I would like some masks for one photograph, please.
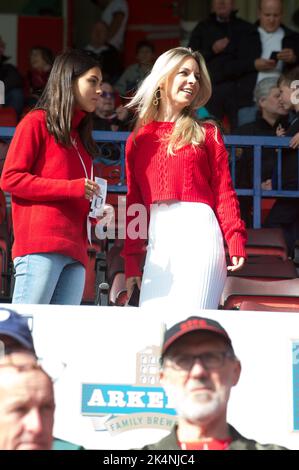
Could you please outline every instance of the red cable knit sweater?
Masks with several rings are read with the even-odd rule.
[[[89,209],[89,201],[85,199],[85,175],[83,167],[77,152],[73,146],[67,147],[55,142],[54,136],[50,135],[46,127],[45,112],[41,110],[36,110],[26,115],[17,127],[6,158],[1,180],[2,190],[12,193],[12,207],[14,234],[13,258],[29,254],[41,252],[45,253],[54,252],[69,256],[86,265],[87,261],[87,216]],[[90,179],[92,161],[82,144],[80,140],[77,128],[80,122],[85,115],[82,111],[76,111],[72,123],[71,135],[76,141]]]
[[[196,148],[189,145],[182,148],[176,152],[175,156],[167,155],[167,143],[160,140],[173,129],[174,123],[155,121],[139,129],[134,142],[133,133],[129,137],[126,147],[126,165],[128,192],[127,197],[127,209],[133,204],[137,203],[144,204],[149,212],[150,205],[156,201],[173,200],[206,203],[214,210],[229,249],[230,256],[246,256],[245,251],[246,233],[243,221],[240,218],[239,206],[236,194],[233,188],[229,169],[227,153],[220,133],[217,129],[217,139],[215,139],[215,126],[205,123],[206,135],[204,144]],[[141,275],[141,264],[145,250],[145,240],[141,239],[132,240],[127,236],[123,253],[125,259],[126,277]],[[127,216],[127,227],[134,218],[133,216]]]

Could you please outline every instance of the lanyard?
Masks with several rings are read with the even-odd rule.
[[[86,178],[89,179],[88,172],[87,171],[86,166],[80,153],[78,148],[76,140],[73,138],[71,138],[71,142],[73,146],[77,152],[77,154],[81,162],[85,175]],[[93,180],[93,165],[91,165],[91,177],[90,179]]]
[[[86,167],[86,166],[80,153],[78,148],[77,143],[75,139],[71,138],[71,142],[76,151],[82,165],[85,175],[85,176],[88,180],[88,173]],[[91,240],[91,223],[89,217],[89,215],[87,215],[87,237],[90,245],[92,245]],[[91,165],[91,180],[93,180],[93,165]]]

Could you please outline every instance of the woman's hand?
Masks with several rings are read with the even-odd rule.
[[[126,282],[127,296],[128,300],[131,297],[135,284],[137,284],[138,288],[141,289],[141,277],[139,276],[134,276],[136,277],[131,277],[127,278]]]
[[[232,272],[235,271],[236,271],[242,268],[245,262],[245,258],[243,257],[241,257],[233,256],[231,260],[232,264],[232,265],[227,267],[227,270]]]
[[[99,185],[95,182],[87,178],[85,178],[85,198],[89,200],[91,200],[96,193],[98,195],[100,191],[100,189]]]

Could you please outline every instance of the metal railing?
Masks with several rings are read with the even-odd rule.
[[[261,204],[262,198],[268,197],[277,198],[283,197],[292,198],[299,198],[299,149],[297,153],[297,190],[286,190],[282,189],[282,175],[283,149],[289,147],[290,138],[280,137],[272,137],[238,136],[231,135],[223,137],[230,154],[230,160],[232,178],[235,185],[236,173],[236,164],[237,160],[236,155],[238,148],[244,148],[248,147],[252,149],[253,161],[253,187],[248,189],[244,189],[236,187],[236,191],[239,196],[249,196],[253,198],[253,227],[258,229],[261,225]],[[120,154],[120,158],[118,162],[111,162],[112,165],[120,164],[120,175],[118,184],[108,186],[109,192],[126,192],[125,177],[125,143],[129,134],[128,132],[93,131],[94,140],[101,143],[108,142],[114,143],[119,146]],[[267,190],[263,190],[261,186],[262,162],[262,152],[264,148],[268,148],[277,149],[276,153],[277,157],[277,189]],[[0,127],[0,138],[9,139],[13,136],[15,128],[11,127]]]
[[[283,158],[288,158],[288,155],[283,155],[283,148],[289,148],[290,138],[278,137],[233,136],[225,136],[224,141],[231,155],[231,172],[233,181],[235,185],[236,167],[236,149],[247,147],[252,148],[253,162],[253,187],[249,189],[243,189],[235,187],[236,191],[239,196],[251,196],[253,199],[253,228],[261,228],[261,204],[262,198],[267,197],[278,198],[282,197],[293,198],[299,198],[299,151],[297,151],[297,190],[286,190],[282,189],[282,176]],[[277,164],[276,168],[277,182],[277,189],[267,190],[263,190],[261,186],[262,181],[261,177],[262,173],[262,151],[266,148],[276,149]]]

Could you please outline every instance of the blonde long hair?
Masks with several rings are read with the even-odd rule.
[[[189,144],[196,146],[202,144],[205,138],[205,129],[195,117],[195,111],[200,107],[205,105],[210,99],[212,92],[211,82],[203,56],[199,52],[183,47],[178,47],[169,50],[162,54],[156,61],[150,73],[142,82],[133,98],[126,106],[130,108],[134,108],[138,116],[135,132],[142,126],[147,124],[157,118],[159,111],[159,104],[154,106],[154,101],[160,93],[160,85],[168,79],[180,66],[183,61],[188,58],[192,58],[197,62],[200,71],[199,88],[199,92],[188,107],[185,107],[176,121],[172,133],[165,137],[168,141],[168,153],[173,155],[175,150]]]

